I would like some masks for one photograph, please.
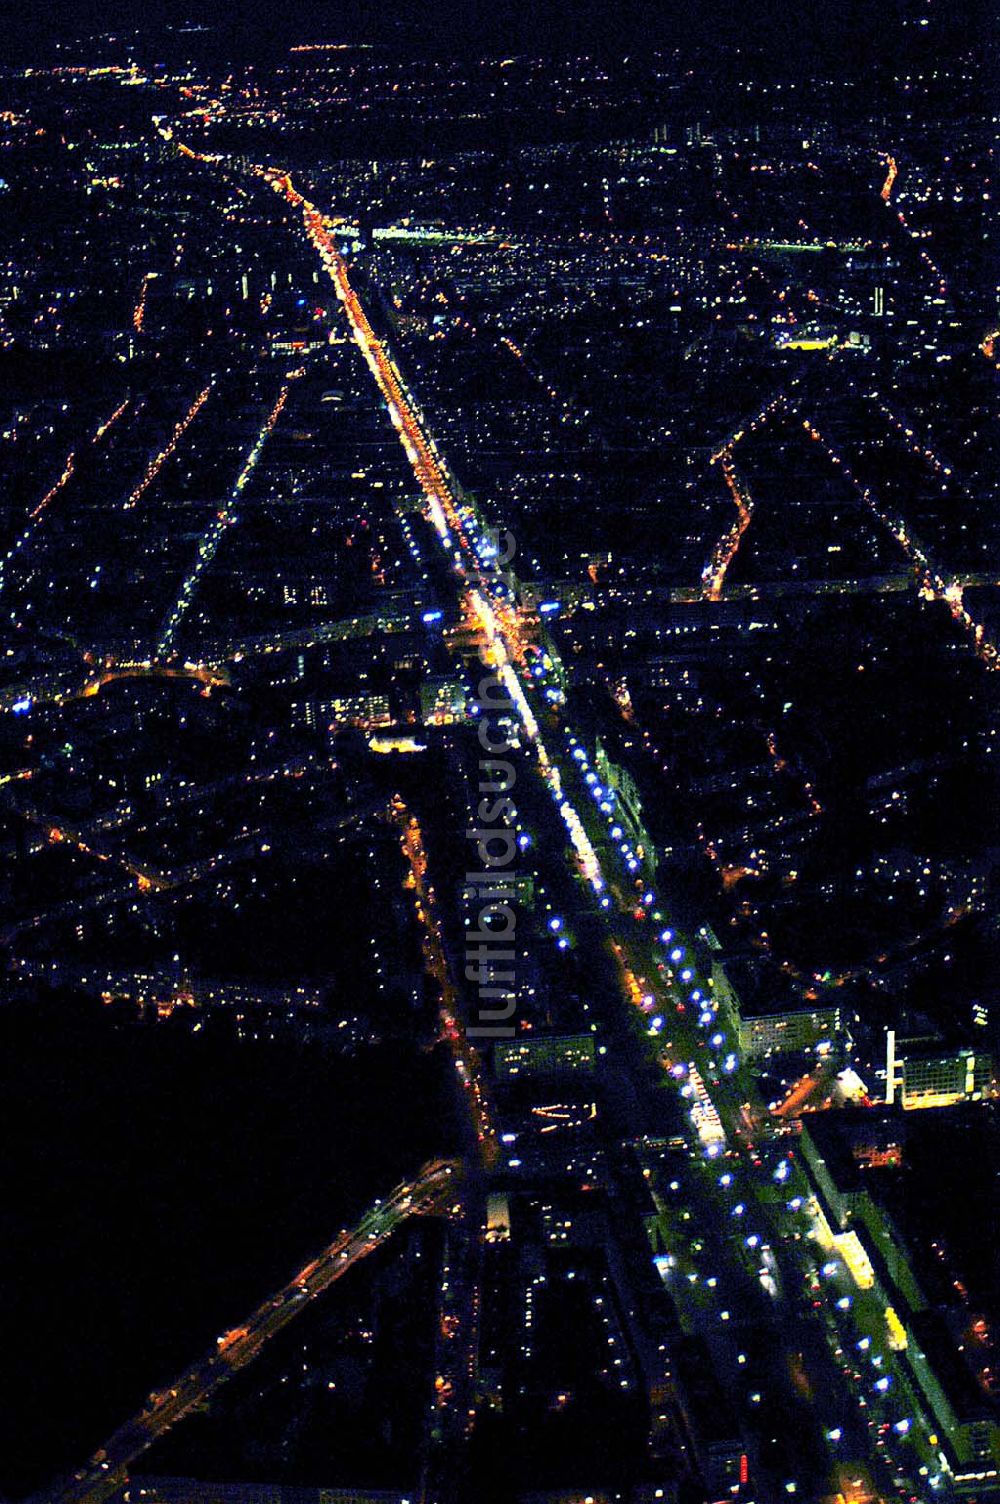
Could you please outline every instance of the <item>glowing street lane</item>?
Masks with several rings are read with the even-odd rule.
[[[203,1404],[231,1375],[251,1362],[269,1341],[361,1259],[383,1244],[404,1221],[413,1216],[448,1210],[458,1181],[458,1167],[454,1161],[440,1160],[427,1165],[412,1181],[400,1184],[385,1201],[376,1201],[352,1229],[340,1233],[317,1258],[305,1265],[288,1284],[264,1302],[244,1322],[220,1336],[214,1350],[204,1356],[165,1389],[152,1393],[142,1411],[124,1424],[65,1485],[47,1496],[52,1504],[101,1504],[121,1489],[130,1465],[179,1421]]]
[[[183,582],[177,598],[164,622],[156,649],[157,657],[167,656],[172,649],[176,632],[192,602],[201,576],[214,560],[224,533],[238,519],[234,508],[256,468],[266,444],[285,406],[291,387],[292,375],[284,384],[248,455],[245,463],[234,485],[226,506],[220,509],[201,538],[195,562]]]

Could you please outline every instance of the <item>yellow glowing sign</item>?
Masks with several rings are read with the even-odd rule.
[[[783,341],[782,347],[789,350],[816,351],[829,349],[836,345],[837,339],[836,335],[826,336],[811,336],[804,335]]]

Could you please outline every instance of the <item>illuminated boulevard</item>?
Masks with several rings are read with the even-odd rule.
[[[759,1250],[770,1250],[762,1274],[773,1341],[792,1365],[812,1364],[811,1392],[823,1395],[830,1472],[841,1494],[860,1503],[874,1487],[894,1494],[916,1485],[906,1474],[913,1460],[892,1457],[898,1434],[906,1434],[912,1448],[937,1469],[935,1430],[914,1400],[880,1323],[884,1341],[873,1343],[867,1325],[874,1315],[858,1297],[857,1281],[836,1248],[796,1161],[795,1139],[778,1137],[731,1044],[719,1030],[711,980],[697,973],[690,943],[669,927],[666,907],[608,832],[615,821],[593,806],[602,794],[568,722],[537,702],[531,678],[522,670],[523,647],[510,606],[493,596],[470,536],[470,520],[453,493],[447,473],[383,342],[375,335],[319,210],[300,195],[285,172],[258,168],[287,204],[302,211],[304,229],[323,261],[425,497],[430,520],[453,562],[461,608],[479,624],[484,638],[483,659],[500,672],[520,720],[523,739],[569,834],[580,879],[596,903],[623,977],[622,1000],[632,1003],[637,1060],[653,1058],[691,1117],[690,1147],[702,1157],[696,1192],[705,1209],[704,1237],[718,1219],[734,1219],[756,1270]],[[730,545],[734,551],[750,517],[735,478],[726,475],[741,514]],[[853,1376],[859,1343],[870,1378],[860,1384]],[[731,555],[728,547],[719,558],[712,595]],[[732,1314],[723,1306],[707,1319],[729,1322]]]
[[[982,1228],[1000,1213],[1000,219],[992,57],[981,0],[890,0],[888,7],[574,5],[272,8],[74,3],[9,22],[0,121],[0,367],[0,1065],[10,1145],[3,1158],[9,1446],[0,1456],[0,1504],[1000,1504],[1000,1275]]]
[[[543,617],[517,603],[497,560],[499,533],[454,478],[372,306],[369,317],[338,244],[346,229],[298,188],[288,170],[192,149],[161,114],[154,117],[157,148],[206,180],[243,178],[242,199],[265,199],[264,232],[279,250],[288,220],[311,267],[317,259],[394,430],[419,493],[448,607],[444,642],[466,678],[488,670],[502,684],[513,725],[511,755],[522,771],[517,820],[539,892],[564,896],[548,927],[560,948],[589,945],[612,981],[592,991],[609,1078],[620,1083],[613,1177],[636,1174],[655,1213],[646,1222],[653,1268],[682,1337],[701,1343],[740,1409],[737,1492],[751,1480],[764,1504],[798,1495],[805,1504],[919,1500],[956,1495],[934,1421],[901,1356],[899,1317],[873,1294],[874,1276],[856,1235],[831,1227],[814,1193],[798,1146],[802,1112],[833,1087],[823,1060],[770,1106],[742,1053],[705,930],[687,934],[652,876],[657,863],[632,833],[626,801],[585,732],[550,656],[538,649]],[[434,1323],[433,1376],[418,1467],[420,1504],[459,1501],[476,1410],[488,1198],[517,1182],[516,1134],[504,1134],[483,1057],[475,1047],[418,814],[397,794],[389,803],[424,968],[437,1008],[426,1047],[444,1043],[463,1120],[463,1159],[434,1161],[335,1237],[323,1252],[119,1429],[83,1468],[37,1504],[102,1504],[121,1490],[138,1458],[255,1357],[306,1308],[413,1215],[446,1217]],[[914,587],[924,603],[944,606],[980,666],[998,667],[998,651],[965,605],[964,590],[994,572],[953,576],[935,562],[895,506],[853,473],[792,377],[737,429],[730,418],[708,461],[725,484],[723,530],[694,589],[673,587],[669,603],[683,612],[801,593],[891,595]],[[272,436],[288,410],[296,439],[311,439],[298,404],[316,373],[303,356],[241,436],[239,475],[190,535],[178,579],[148,638],[156,651],[122,660],[87,654],[84,678],[40,695],[18,687],[12,709],[25,714],[31,699],[73,706],[120,682],[158,680],[214,703],[216,687],[241,687],[237,665],[249,656],[342,642],[424,624],[413,592],[398,592],[390,615],[367,614],[312,626],[218,627],[224,645],[197,663],[181,663],[179,646],[220,571],[216,559],[239,519],[243,492],[284,439]],[[906,560],[907,574],[729,586],[726,578],[748,536],[750,553],[768,510],[736,462],[737,447],[773,419],[795,419],[795,440],[824,464]],[[101,822],[49,817],[12,787],[8,809],[45,833],[50,846],[118,867],[142,894],[159,894],[225,865],[216,854],[171,873],[94,844]],[[118,509],[133,513],[170,464],[189,431],[202,432],[224,386],[213,374],[173,425]],[[693,1478],[706,1469],[681,1403],[669,1407],[670,1456]],[[60,476],[32,511],[19,547],[77,470],[72,449]],[[148,329],[155,292],[144,274],[133,321],[136,336]],[[887,153],[881,203],[895,212],[900,165]],[[782,1395],[808,1418],[809,1437],[792,1435]],[[436,227],[430,241],[460,247],[464,232]],[[808,820],[821,813],[811,782],[801,776]],[[315,713],[309,729],[333,731],[334,712]],[[771,731],[765,767],[785,769]],[[5,940],[42,922],[40,914],[8,929]],[[127,408],[123,401],[97,431],[94,444]],[[488,235],[468,241],[499,250],[508,242]],[[523,365],[522,348],[505,336],[498,342]],[[945,473],[928,441],[920,456]],[[902,422],[883,403],[882,418],[896,430]],[[628,687],[615,702],[629,720]],[[329,392],[333,413],[345,393]],[[589,574],[597,594],[600,563]]]

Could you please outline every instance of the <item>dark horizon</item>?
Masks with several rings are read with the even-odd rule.
[[[857,74],[892,55],[893,3],[875,8],[868,0],[833,0],[807,17],[797,0],[772,0],[748,8],[738,0],[705,0],[692,4],[648,4],[635,0],[608,5],[586,0],[544,0],[529,7],[478,0],[446,0],[432,7],[409,5],[388,8],[365,0],[330,6],[317,0],[296,0],[277,11],[262,0],[243,6],[235,17],[229,7],[193,9],[179,0],[127,1],[110,6],[94,0],[53,0],[46,8],[47,27],[39,28],[36,14],[7,0],[0,7],[7,41],[20,49],[49,46],[55,37],[77,39],[134,30],[144,37],[188,31],[188,46],[196,41],[198,27],[204,26],[235,56],[275,55],[294,42],[372,43],[395,52],[412,49],[432,55],[570,54],[578,50],[620,55],[637,48],[699,47],[710,53],[734,48],[777,72],[812,69],[822,62]],[[963,0],[958,4],[938,7],[934,29],[959,45],[973,46],[999,16],[995,0]]]

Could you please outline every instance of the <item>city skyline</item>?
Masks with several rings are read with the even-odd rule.
[[[991,1236],[1000,1174],[1000,558],[997,408],[1000,326],[992,7],[898,0],[879,18],[865,5],[741,7],[686,8],[351,10],[56,7],[39,27],[12,20],[0,111],[0,947],[0,1081],[6,1116],[4,1281],[15,1305],[5,1360],[14,1443],[0,1463],[0,1496],[30,1504],[653,1504],[960,1504],[1000,1497],[1000,1401],[993,1364],[1000,1272]]]

